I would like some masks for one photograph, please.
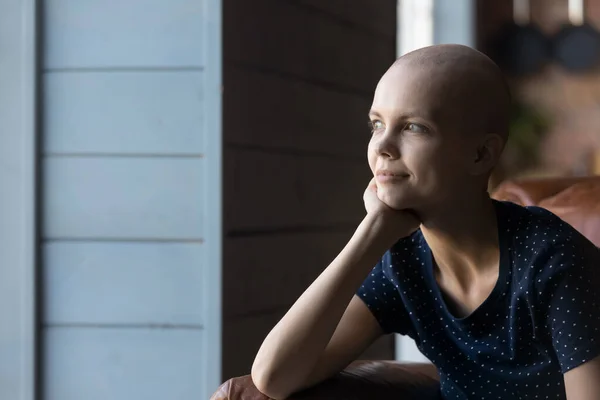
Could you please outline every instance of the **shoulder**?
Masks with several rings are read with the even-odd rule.
[[[573,228],[549,210],[536,206],[523,206],[507,201],[496,201],[501,218],[513,232],[530,233],[538,233],[536,232],[547,233],[551,232],[556,233],[570,230],[575,231]]]
[[[389,257],[389,261],[395,264],[398,263],[407,264],[419,261],[428,253],[429,249],[420,229],[418,229],[410,235],[397,241],[385,255]]]
[[[562,248],[567,247],[570,252],[596,248],[594,244],[574,228],[549,210],[536,206],[522,206],[508,202],[499,202],[503,213],[502,217],[506,232],[515,247],[520,250],[525,249],[537,250],[539,252],[557,252]]]
[[[551,212],[543,208],[534,206],[524,207],[513,203],[503,202],[501,206],[504,210],[507,227],[508,240],[512,249],[513,261],[521,267],[532,268],[534,273],[537,277],[536,282],[541,283],[563,273],[587,270],[590,274],[592,269],[597,268],[600,258],[600,250],[589,240],[573,227]]]
[[[379,265],[383,275],[392,280],[400,274],[403,275],[412,270],[416,270],[415,266],[421,266],[425,265],[429,248],[419,228],[418,230],[410,235],[397,241],[382,257],[378,265]]]

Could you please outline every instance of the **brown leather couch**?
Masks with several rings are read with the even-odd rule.
[[[432,364],[412,363],[404,363],[392,361],[357,361],[332,379],[304,392],[292,396],[289,400],[333,400],[337,399],[352,400],[393,399],[412,400],[440,399],[437,371]],[[600,175],[595,177],[546,179],[517,181],[506,181],[495,190],[493,197],[500,200],[507,200],[523,205],[535,205],[549,209],[581,232],[600,247]],[[210,400],[269,400],[260,393],[253,384],[249,375],[231,379],[221,385]]]

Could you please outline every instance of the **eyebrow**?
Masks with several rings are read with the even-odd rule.
[[[416,114],[418,113],[408,112],[408,113],[404,113],[398,118],[401,119],[408,119],[415,118],[428,120],[428,121],[433,119],[430,118],[425,117],[427,116],[420,116]],[[368,114],[369,117],[374,116],[381,118],[381,114],[375,110],[371,109]]]
[[[371,109],[370,111],[369,109],[368,116],[380,116],[379,113]]]

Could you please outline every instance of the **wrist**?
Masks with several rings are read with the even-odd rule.
[[[390,221],[390,218],[383,213],[375,212],[371,213],[368,213],[363,219],[358,228],[356,233],[360,241],[372,248],[377,252],[381,254],[386,251],[399,239],[397,229],[394,229],[393,225],[393,221]]]
[[[367,215],[360,223],[349,241],[331,265],[336,265],[340,268],[354,272],[347,277],[353,277],[357,286],[364,278],[364,276],[368,270],[372,269],[385,252],[389,250],[395,242],[390,235],[385,233],[381,228],[383,222],[381,216]]]

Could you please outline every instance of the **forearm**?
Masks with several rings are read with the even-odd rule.
[[[333,261],[301,296],[265,339],[256,357],[252,370],[252,376],[258,386],[268,387],[275,393],[291,392],[301,387],[311,372],[332,336],[350,300],[366,276],[382,255],[393,243],[381,239],[381,231],[377,226],[382,222],[375,216],[368,215],[361,223],[348,243]]]
[[[571,370],[565,374],[564,378],[567,397],[568,400],[596,400],[600,398],[600,356],[598,356],[593,359]]]

